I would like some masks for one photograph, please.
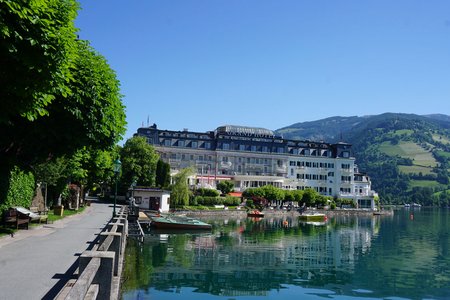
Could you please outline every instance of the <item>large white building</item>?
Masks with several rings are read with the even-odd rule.
[[[370,177],[358,171],[350,144],[341,142],[333,144],[321,142],[290,140],[275,135],[273,131],[261,128],[237,126],[222,126],[213,131],[202,133],[185,130],[181,131],[164,130],[158,129],[154,123],[152,126],[139,128],[135,135],[146,137],[148,143],[153,145],[163,160],[170,163],[173,172],[188,167],[194,167],[197,171],[193,178],[193,184],[215,187],[217,181],[230,180],[234,182],[236,191],[243,191],[250,187],[260,187],[268,184],[285,189],[304,189],[311,188],[324,195],[342,198],[352,198],[360,208],[374,208],[374,198],[376,194],[371,188]]]

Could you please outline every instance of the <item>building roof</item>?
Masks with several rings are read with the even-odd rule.
[[[268,129],[255,127],[240,126],[230,125],[225,125],[217,128],[216,131],[218,133],[225,133],[237,135],[255,135],[262,136],[273,137],[275,136],[273,131]]]

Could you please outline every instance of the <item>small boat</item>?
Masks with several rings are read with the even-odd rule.
[[[319,213],[317,214],[303,214],[299,216],[299,220],[301,221],[312,222],[323,222],[327,220],[327,216],[325,214],[321,214]]]
[[[408,209],[411,205],[409,203],[405,203],[404,206],[404,207],[408,207]]]
[[[151,216],[151,226],[158,229],[174,229],[191,230],[196,229],[203,230],[208,229],[209,231],[212,227],[211,224],[206,223],[199,220],[187,217],[173,216]]]
[[[257,210],[252,210],[254,211],[250,211],[247,213],[247,217],[260,218],[264,217],[264,214]]]
[[[379,215],[392,215],[394,214],[393,210],[383,210],[379,211],[374,211],[373,214],[374,216]]]
[[[418,203],[412,203],[412,207],[416,207],[420,208],[422,205]]]

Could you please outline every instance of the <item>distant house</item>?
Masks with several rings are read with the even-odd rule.
[[[134,189],[130,190],[131,194],[135,201],[135,204],[139,206],[142,209],[149,210],[153,210],[163,212],[169,212],[170,206],[170,192],[163,190],[154,188],[144,187],[135,187]]]

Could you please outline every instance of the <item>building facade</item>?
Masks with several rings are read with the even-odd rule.
[[[359,172],[357,168],[350,144],[341,142],[334,144],[319,142],[292,140],[284,139],[268,129],[239,126],[222,126],[213,131],[203,132],[161,130],[154,123],[152,126],[139,128],[135,136],[142,136],[146,138],[148,143],[153,145],[164,161],[168,162],[174,172],[187,167],[193,167],[196,171],[191,183],[200,186],[215,187],[216,183],[223,180],[233,180],[236,191],[242,191],[251,187],[260,187],[268,184],[285,189],[303,189],[311,188],[324,195],[342,198],[352,198],[360,208],[374,208],[374,198],[376,194],[371,188],[370,178],[365,174]]]

